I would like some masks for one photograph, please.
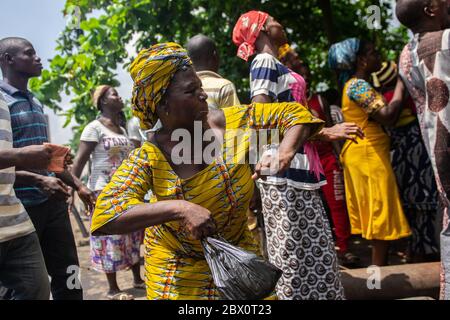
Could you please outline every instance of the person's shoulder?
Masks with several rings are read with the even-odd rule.
[[[254,58],[251,64],[253,66],[259,65],[274,66],[277,64],[278,60],[273,56],[267,53],[258,53]]]
[[[99,136],[106,133],[106,127],[97,119],[95,119],[87,124],[83,131],[83,132],[92,134],[94,133]]]
[[[0,93],[3,99],[2,99],[10,108],[13,104],[14,105],[19,102],[25,102],[27,101],[25,98],[21,99],[17,97],[15,97],[4,90],[0,87]]]
[[[102,133],[102,129],[101,125],[98,120],[93,120],[85,126],[82,132],[80,137],[80,141],[95,142],[99,142],[100,137]]]
[[[356,95],[358,95],[371,90],[372,88],[371,84],[365,80],[363,79],[355,78],[351,78],[346,84],[346,88],[345,90],[348,96],[353,97]]]
[[[219,74],[212,71],[199,71],[201,72],[197,72],[197,74],[201,80],[203,85],[207,87],[211,86],[218,87],[222,87],[233,83]]]
[[[228,80],[229,79],[222,78],[220,82],[220,85],[221,89],[225,90],[227,89],[231,90],[232,88],[234,91],[235,87],[232,81]]]
[[[372,87],[370,83],[367,81],[363,79],[357,78],[354,77],[347,82],[347,86],[350,87],[364,87],[369,86],[367,87]]]
[[[86,128],[91,129],[101,130],[103,127],[103,126],[99,120],[97,119],[96,119],[92,121],[87,124],[85,128],[86,130]]]

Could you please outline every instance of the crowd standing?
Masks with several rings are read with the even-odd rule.
[[[408,238],[407,257],[412,262],[441,261],[441,299],[450,299],[450,241],[448,219],[450,117],[449,70],[450,10],[448,1],[397,0],[396,17],[415,35],[401,53],[399,61],[383,61],[377,47],[367,39],[348,38],[331,45],[328,54],[328,66],[336,73],[337,87],[315,93],[309,66],[288,41],[284,27],[269,13],[254,10],[242,14],[236,22],[230,39],[237,46],[237,57],[248,63],[251,104],[241,104],[236,86],[221,73],[219,51],[213,38],[200,34],[192,37],[184,47],[172,42],[155,44],[140,51],[129,68],[133,82],[131,106],[133,117],[126,123],[123,102],[116,89],[101,83],[92,94],[92,104],[99,116],[83,129],[75,159],[64,157],[60,170],[53,170],[58,146],[49,144],[48,125],[41,104],[28,89],[28,80],[41,75],[42,65],[33,45],[26,39],[11,37],[0,40],[0,62],[3,78],[0,82],[0,285],[8,290],[11,299],[58,300],[83,300],[83,288],[68,286],[68,268],[80,266],[66,201],[76,192],[86,207],[91,227],[90,248],[92,269],[105,273],[109,287],[104,297],[113,300],[132,300],[133,296],[122,291],[117,284],[117,271],[132,269],[134,287],[146,289],[148,299],[221,299],[199,241],[205,237],[216,236],[255,254],[265,253],[270,263],[282,270],[282,275],[269,299],[292,300],[329,300],[346,299],[338,266],[360,267],[360,259],[349,247],[351,235],[372,241],[372,265],[387,266],[390,243],[402,238]],[[254,151],[250,137],[253,132],[278,130],[280,140],[271,136],[258,154],[256,164],[248,161]],[[255,239],[249,224],[253,217],[264,235]],[[172,138],[181,132],[189,136],[187,147],[180,149],[179,141]],[[144,281],[140,274],[140,247],[144,244]],[[209,141],[196,141],[199,127],[203,136],[211,133]],[[86,166],[89,172],[87,185],[80,179]]]

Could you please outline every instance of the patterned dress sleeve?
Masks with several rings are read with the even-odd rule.
[[[368,82],[362,79],[353,79],[347,88],[347,92],[346,93],[350,99],[360,106],[368,115],[370,115],[382,108],[386,106],[385,102],[382,95],[375,90]]]
[[[290,128],[293,126],[303,124],[317,124],[314,134],[322,129],[324,122],[312,115],[308,108],[298,103],[292,102],[287,103],[254,103],[250,105],[243,105],[224,109],[226,120],[227,118],[227,129],[279,129],[282,136]]]
[[[151,167],[145,147],[141,147],[131,152],[128,158],[123,161],[121,166],[116,171],[110,181],[98,197],[92,219],[91,232],[93,232],[115,219],[126,213],[131,208],[137,205],[144,203],[144,197],[152,187],[152,176]]]

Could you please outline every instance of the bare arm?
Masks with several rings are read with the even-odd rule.
[[[273,100],[270,96],[263,94],[259,94],[261,95],[254,96],[252,99],[252,103],[272,103],[273,101]]]
[[[184,200],[168,200],[166,201],[160,201],[149,204],[140,204],[130,209],[124,214],[104,225],[92,233],[94,236],[108,234],[124,234],[141,230],[151,226],[158,225],[173,221],[180,221],[191,235],[195,239],[199,239],[215,233],[215,223],[211,216],[210,211],[200,206]]]
[[[24,184],[37,185],[40,183],[42,175],[37,174],[32,172],[24,171],[16,171],[16,177],[15,182],[19,184]]]
[[[60,174],[61,179],[76,190],[80,198],[86,206],[91,213],[94,208],[96,199],[94,193],[83,185],[79,178],[85,165],[96,146],[98,142],[92,142],[80,141],[79,148],[75,159],[73,164],[71,173],[66,170],[61,176]]]
[[[251,177],[255,180],[264,175],[280,173],[288,169],[292,160],[300,146],[310,137],[314,124],[305,124],[303,125],[296,125],[290,128],[285,134],[279,146],[278,153],[278,158],[274,158],[268,157],[261,159],[262,160],[255,165],[255,174]]]
[[[20,184],[33,185],[38,187],[45,193],[50,197],[54,196],[59,199],[65,199],[70,196],[66,186],[59,178],[48,176],[40,175],[32,172],[24,171],[16,171],[16,182]]]
[[[3,169],[11,167],[16,167],[18,170],[23,169],[45,169],[49,165],[51,158],[51,149],[49,146],[39,145],[32,145],[27,147],[19,148],[12,148],[4,150],[0,150],[0,169]]]
[[[372,114],[371,117],[379,123],[386,126],[393,126],[397,122],[402,109],[402,107],[406,91],[403,83],[400,77],[398,77],[395,90],[393,99],[391,101],[388,106],[381,108]]]
[[[83,185],[83,183],[75,176],[70,172],[67,170],[64,171],[60,173],[56,173],[55,175],[60,179],[67,185],[78,191]]]
[[[21,154],[22,149],[16,149],[10,148],[12,149],[0,150],[0,169],[3,169],[20,165],[20,159],[24,157]]]
[[[79,148],[72,167],[72,172],[75,176],[79,178],[81,175],[83,169],[89,159],[90,156],[93,151],[97,145],[97,142],[92,142],[80,141]]]

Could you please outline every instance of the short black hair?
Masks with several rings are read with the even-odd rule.
[[[424,15],[424,10],[423,12],[424,7],[430,3],[430,0],[398,0],[396,4],[396,10],[395,8],[397,18],[400,22],[402,24],[408,28],[413,29],[419,25],[423,21]]]
[[[18,50],[21,44],[31,44],[28,40],[23,38],[17,37],[8,37],[0,40],[0,60],[3,59],[4,54],[6,53],[15,54]]]
[[[189,56],[195,65],[201,65],[210,59],[213,55],[217,54],[217,48],[215,42],[210,38],[202,34],[198,34],[190,39],[186,45],[186,47]]]

